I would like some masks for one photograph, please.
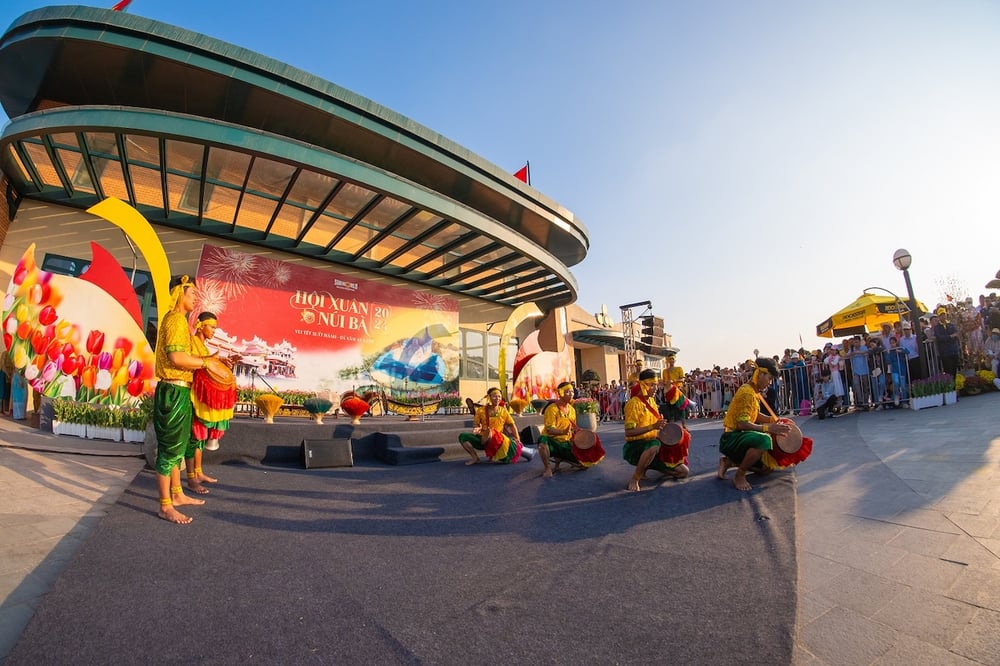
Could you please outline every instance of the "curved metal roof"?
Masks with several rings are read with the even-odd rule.
[[[587,231],[569,212],[502,170],[416,123],[334,85],[273,60],[211,38],[129,14],[82,7],[50,7],[24,15],[0,38],[0,102],[13,119],[0,137],[0,164],[22,196],[84,208],[109,195],[131,202],[154,223],[226,237],[405,279],[511,306],[533,301],[545,310],[575,301],[576,283],[568,269],[586,257]]]

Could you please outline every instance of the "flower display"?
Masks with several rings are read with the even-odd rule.
[[[68,397],[79,401],[107,405],[129,404],[152,392],[154,375],[153,351],[136,323],[114,299],[98,286],[87,281],[42,271],[34,260],[35,245],[31,245],[18,262],[3,300],[2,326],[5,348],[15,368],[23,373],[33,390],[47,397]],[[106,344],[110,332],[117,336],[112,347]]]

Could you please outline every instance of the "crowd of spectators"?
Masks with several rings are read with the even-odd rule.
[[[852,411],[895,409],[909,401],[911,384],[914,380],[945,373],[952,375],[967,370],[990,370],[997,376],[1000,357],[1000,301],[995,294],[979,296],[978,305],[971,299],[949,300],[919,318],[920,333],[913,331],[909,321],[904,320],[883,324],[880,331],[857,335],[826,343],[822,349],[788,348],[773,358],[781,370],[781,377],[773,385],[768,400],[779,414],[818,415],[821,419]],[[748,380],[753,368],[751,359],[726,367],[716,365],[709,369],[696,368],[681,375],[680,388],[698,404],[688,412],[687,418],[721,418],[737,388]],[[613,380],[609,383],[582,388],[579,394],[598,400],[600,420],[622,420],[622,407],[630,395],[626,383]],[[662,382],[657,397],[662,401]]]

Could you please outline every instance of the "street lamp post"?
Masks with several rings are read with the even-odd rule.
[[[924,344],[924,333],[917,314],[917,302],[913,290],[908,270],[912,262],[912,257],[906,249],[898,249],[893,256],[893,262],[896,268],[902,271],[904,278],[908,296],[909,317],[917,339],[919,354],[919,363],[921,378],[927,378],[927,350]]]

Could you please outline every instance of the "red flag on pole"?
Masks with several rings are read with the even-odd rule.
[[[127,8],[131,1],[132,0],[121,0],[115,4],[111,9],[113,11],[122,11]]]
[[[520,169],[514,173],[514,177],[530,185],[530,163],[526,162],[525,166]]]

